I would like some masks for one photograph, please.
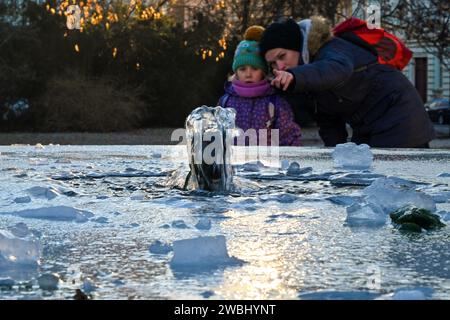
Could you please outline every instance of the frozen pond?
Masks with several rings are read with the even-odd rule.
[[[417,233],[403,233],[396,229],[388,218],[385,224],[377,227],[354,227],[346,224],[346,205],[359,199],[362,189],[370,183],[363,179],[360,186],[347,183],[345,179],[329,181],[344,170],[334,168],[330,149],[304,148],[281,148],[280,159],[299,162],[301,168],[313,167],[302,179],[272,179],[273,170],[258,178],[261,173],[238,172],[235,176],[242,177],[247,174],[250,179],[242,179],[242,191],[223,195],[179,190],[162,185],[169,171],[186,163],[177,146],[11,146],[0,148],[0,230],[9,230],[21,222],[36,233],[42,249],[39,265],[17,266],[12,262],[0,260],[0,299],[71,299],[78,288],[98,299],[244,299],[367,298],[388,297],[400,289],[415,290],[408,297],[423,293],[427,298],[450,299],[450,231],[448,226],[436,231]],[[437,210],[447,225],[450,211],[450,152],[434,150],[374,150],[374,161],[371,174],[394,176],[413,181],[436,201]],[[170,264],[173,258],[172,245],[177,240],[224,235],[229,256],[239,262],[215,267],[185,270]],[[60,278],[57,290],[42,290],[38,277],[54,273]],[[157,239],[163,244],[149,251]],[[195,253],[195,248],[188,248],[186,254]]]

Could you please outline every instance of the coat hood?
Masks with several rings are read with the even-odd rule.
[[[319,50],[323,45],[330,41],[333,37],[331,30],[331,24],[327,19],[322,16],[312,16],[311,19],[306,19],[299,22],[299,25],[304,37],[304,40],[302,53],[302,57],[305,63],[309,63],[310,59],[309,57],[313,57]]]

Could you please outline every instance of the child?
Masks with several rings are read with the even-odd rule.
[[[225,86],[225,94],[219,99],[219,105],[225,108],[234,108],[236,111],[236,126],[245,132],[249,129],[256,129],[259,145],[266,145],[263,141],[259,142],[260,130],[267,129],[267,145],[271,145],[271,138],[270,129],[279,129],[279,146],[299,146],[301,134],[299,125],[294,122],[294,118],[292,110],[289,104],[271,87],[267,77],[267,66],[264,58],[260,56],[258,43],[264,28],[257,26],[252,26],[247,29],[245,33],[244,40],[239,43],[235,52],[232,68],[234,74]]]

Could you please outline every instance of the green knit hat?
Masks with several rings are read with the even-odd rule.
[[[268,69],[264,58],[261,56],[259,46],[258,40],[264,30],[261,26],[252,26],[247,29],[244,36],[244,40],[239,43],[236,49],[232,66],[233,73],[240,67],[246,65],[250,65],[256,68],[262,69],[266,74]]]

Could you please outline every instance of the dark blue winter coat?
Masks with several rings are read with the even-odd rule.
[[[289,87],[289,91],[286,97],[294,108],[301,108],[307,106],[312,113],[319,127],[319,133],[326,146],[333,146],[347,141],[346,122],[352,127],[353,131],[352,141],[359,144],[364,142],[372,147],[396,147],[400,148],[417,147],[426,144],[435,137],[434,129],[425,110],[424,105],[417,91],[407,78],[399,71],[391,66],[378,64],[376,56],[366,49],[340,38],[332,38],[319,46],[317,52],[311,52],[312,60],[309,64],[301,65],[289,70],[294,75],[295,83]]]

